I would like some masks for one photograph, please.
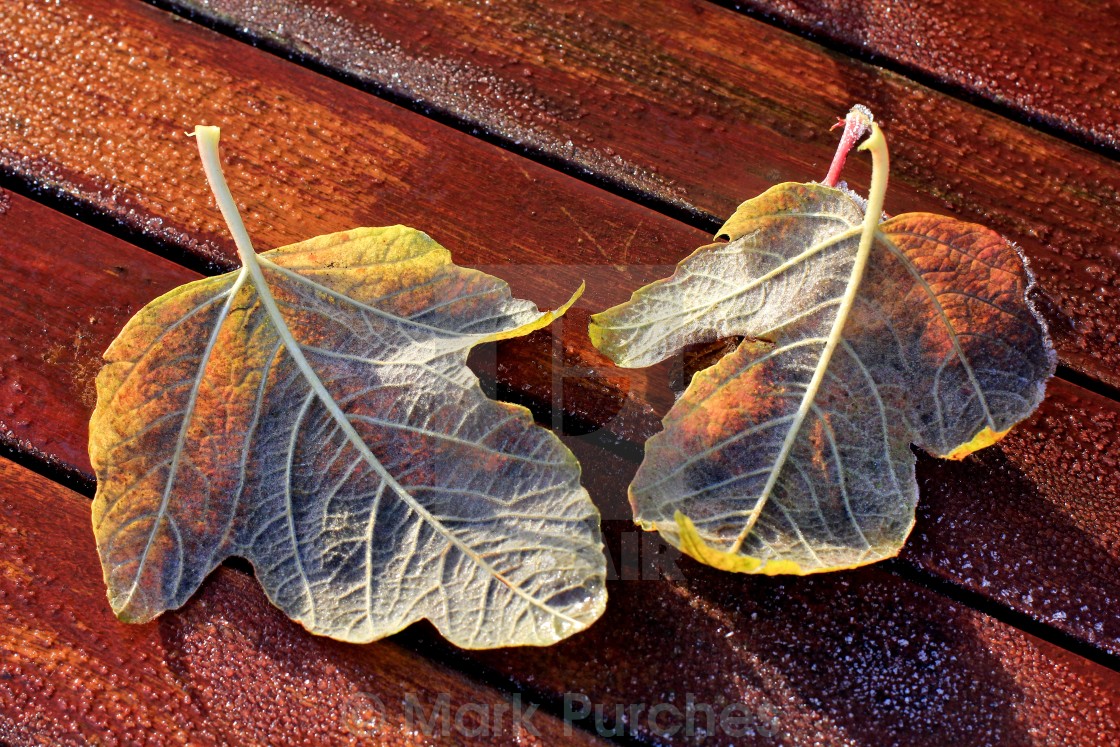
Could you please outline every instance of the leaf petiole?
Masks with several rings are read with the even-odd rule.
[[[877,124],[870,122],[871,135],[858,147],[858,150],[870,150],[872,158],[872,173],[864,224],[864,233],[861,239],[861,248],[865,241],[869,246],[871,238],[869,234],[873,234],[876,227],[882,218],[889,173],[889,154],[885,138]]]
[[[218,151],[218,145],[220,137],[220,128],[215,126],[196,125],[193,135],[196,139],[208,182],[214,194],[221,212],[233,237],[243,267],[248,268],[256,263],[256,256],[249,236],[223,174]]]
[[[197,125],[194,131],[206,176],[235,242],[244,272],[248,272],[261,304],[266,311],[286,349],[316,394],[343,428],[352,427],[304,355],[300,345],[295,339],[283,317],[267,282],[251,241],[223,174],[218,150],[220,127]]]
[[[873,124],[873,115],[867,107],[857,104],[852,108],[844,119],[839,121],[833,128],[843,125],[843,133],[826,177],[821,183],[825,186],[836,188],[839,182],[840,174],[845,164],[847,156],[851,150],[871,128]]]

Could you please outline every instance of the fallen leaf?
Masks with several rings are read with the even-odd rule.
[[[870,140],[876,168],[868,210],[847,191],[817,184],[781,184],[742,204],[718,234],[728,240],[703,247],[681,262],[673,275],[636,291],[629,301],[592,317],[593,343],[620,366],[647,366],[677,354],[689,345],[737,335],[745,338],[733,352],[698,374],[665,418],[663,431],[647,442],[644,460],[629,489],[636,521],[701,561],[726,570],[765,573],[806,573],[854,567],[897,554],[913,525],[918,492],[911,443],[937,456],[957,459],[994,442],[1037,407],[1056,362],[1045,329],[1026,297],[1032,280],[1019,254],[1000,236],[984,227],[930,214],[907,214],[879,223],[886,180],[886,146],[876,125]]]
[[[568,308],[541,314],[531,302],[513,299],[505,281],[453,264],[447,251],[423,233],[406,227],[364,228],[322,236],[256,256],[216,185],[245,265],[237,271],[187,284],[153,301],[133,318],[106,352],[90,432],[90,457],[99,479],[92,517],[112,607],[122,619],[139,623],[184,604],[214,567],[232,554],[248,559],[271,601],[314,633],[358,643],[381,638],[426,617],[454,644],[469,648],[550,644],[588,626],[605,606],[605,566],[597,511],[580,483],[580,467],[569,450],[520,406],[488,400],[465,361],[472,346],[541,329]],[[212,138],[216,164],[217,133],[199,127],[198,135]]]

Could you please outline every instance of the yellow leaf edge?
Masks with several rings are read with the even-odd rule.
[[[532,332],[548,326],[558,318],[562,317],[582,295],[586,287],[586,282],[582,282],[570,298],[561,306],[549,312],[544,312],[535,320],[510,330],[497,332],[487,336],[478,341],[478,344],[523,336]]]
[[[958,446],[948,453],[939,456],[944,459],[957,461],[961,460],[975,452],[997,443],[1013,429],[1014,425],[1002,431],[995,431],[988,427],[984,428],[968,442]]]
[[[424,231],[400,224],[390,226],[370,227],[358,227],[316,236],[263,252],[259,256],[267,259],[270,255],[331,248],[349,243],[370,240],[383,240],[386,234],[395,234],[419,245],[413,253],[396,259],[395,263],[426,264],[434,267],[452,265],[463,271],[487,275],[487,273],[456,263],[450,251]],[[571,297],[561,306],[551,311],[543,312],[538,318],[512,329],[496,332],[476,340],[475,345],[523,336],[548,326],[557,319],[563,316],[585,291],[586,282],[582,282]],[[510,290],[507,282],[501,278],[491,276],[501,281],[506,290]]]
[[[901,543],[885,552],[878,552],[864,561],[848,564],[840,564],[811,568],[805,568],[795,561],[785,560],[775,560],[765,561],[752,556],[722,551],[710,546],[701,538],[692,521],[682,512],[678,510],[673,514],[679,533],[679,549],[697,561],[724,571],[762,575],[806,575],[853,569],[872,564],[897,555],[901,550],[914,525],[913,519]]]

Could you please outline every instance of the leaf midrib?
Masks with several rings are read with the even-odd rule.
[[[252,255],[245,264],[260,300],[284,345],[306,381],[348,439],[377,474],[405,503],[449,542],[491,576],[505,585],[512,593],[538,608],[579,628],[584,627],[584,623],[550,607],[526,592],[494,568],[465,543],[444,526],[392,476],[372,452],[326,387],[306,357],[283,317],[262,270],[259,257]],[[294,281],[306,284],[315,291],[323,287],[296,273],[286,272],[285,275]],[[445,334],[449,331],[415,322],[378,310],[380,314]],[[269,266],[284,270],[265,259]],[[342,296],[353,303],[360,303],[348,297]],[[364,308],[376,308],[361,303]]]
[[[860,240],[841,302],[838,307],[823,351],[785,438],[767,481],[762,490],[754,507],[748,515],[745,525],[729,549],[729,553],[738,554],[758,520],[788,459],[805,419],[814,407],[817,393],[831,363],[833,356],[843,339],[843,329],[855,303],[878,228],[886,182],[885,171],[873,169],[871,191],[871,198],[859,229]],[[875,166],[879,165],[880,155],[875,155]],[[840,235],[847,236],[853,232],[849,230]],[[845,480],[842,470],[838,479]],[[873,137],[880,134],[875,127]]]

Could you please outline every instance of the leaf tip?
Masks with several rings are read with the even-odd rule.
[[[600,351],[603,343],[603,329],[596,319],[599,315],[591,315],[591,318],[588,328],[588,334],[593,347]]]
[[[131,595],[114,595],[112,586],[110,587],[108,597],[112,611],[119,621],[126,624],[141,624],[149,622],[159,616],[164,610],[158,609],[154,610],[147,606],[135,603]]]
[[[548,326],[557,319],[563,316],[575,303],[581,296],[587,284],[583,281],[570,298],[561,306],[549,312],[544,312],[534,320],[515,328],[493,333],[482,338],[479,342],[491,342],[523,336]]]
[[[562,315],[567,312],[572,305],[580,298],[581,298],[586,288],[586,281],[581,280],[580,284],[569,300],[564,305],[553,312],[558,316]]]

